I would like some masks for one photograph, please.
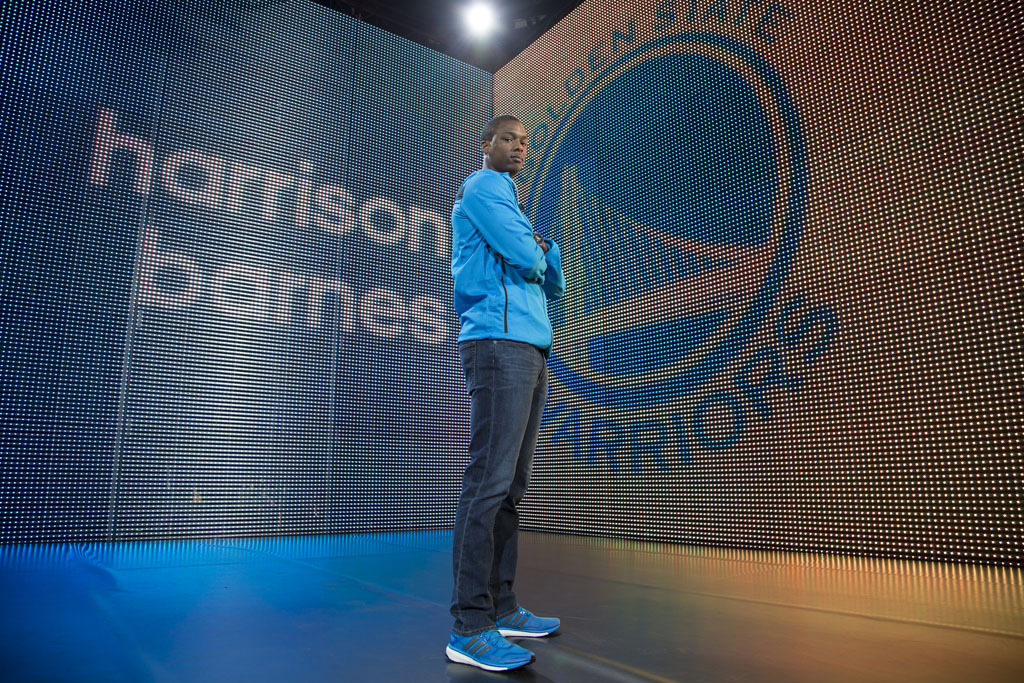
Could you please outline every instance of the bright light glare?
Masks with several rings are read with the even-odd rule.
[[[477,3],[463,10],[463,17],[468,30],[473,34],[479,36],[487,34],[494,28],[495,22],[495,17],[493,9],[489,6],[481,3]]]

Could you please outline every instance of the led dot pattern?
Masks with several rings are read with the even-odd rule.
[[[73,3],[11,2],[0,13],[0,366],[0,541],[148,539],[442,528],[452,525],[468,439],[468,402],[454,344],[458,329],[451,303],[449,212],[459,183],[480,165],[478,133],[494,113],[519,115],[533,139],[518,193],[537,229],[560,244],[569,288],[552,308],[551,393],[520,522],[529,529],[624,539],[1022,566],[1022,413],[1022,12],[1018,3],[650,2],[586,1],[497,73],[489,74],[310,2],[119,0]]]
[[[575,534],[738,547],[1017,565],[1022,562],[1022,187],[1021,62],[1022,10],[1019,3],[645,2],[586,1],[495,74],[495,113],[522,117],[533,146],[517,181],[536,227],[560,243],[567,280],[566,298],[551,309],[555,328],[551,393],[520,523],[529,528]]]
[[[131,1],[85,3],[19,2],[2,9],[2,271],[0,279],[3,436],[0,541],[157,538],[340,532],[450,526],[468,437],[468,406],[454,344],[457,326],[451,301],[449,212],[458,186],[481,162],[472,142],[491,117],[492,75],[311,2]]]

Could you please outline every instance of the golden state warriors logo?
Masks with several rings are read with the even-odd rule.
[[[562,245],[568,293],[551,311],[555,337],[550,369],[574,394],[609,407],[623,408],[672,400],[691,392],[726,368],[764,320],[784,280],[800,234],[806,199],[806,157],[797,117],[783,84],[764,60],[746,46],[728,38],[703,32],[662,37],[623,55],[588,83],[566,80],[566,91],[572,96],[559,116],[532,134],[540,158],[528,180],[533,223]]]

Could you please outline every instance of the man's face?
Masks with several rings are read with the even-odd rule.
[[[525,159],[528,137],[521,123],[517,121],[503,121],[498,126],[494,136],[490,141],[483,141],[482,148],[485,155],[485,167],[501,172],[508,172],[510,176],[515,176],[522,167]]]

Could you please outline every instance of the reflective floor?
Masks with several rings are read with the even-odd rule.
[[[1018,569],[779,552],[746,551],[523,533],[517,594],[524,605],[540,614],[562,617],[562,632],[546,639],[516,639],[537,654],[535,663],[509,674],[495,674],[448,662],[443,654],[449,630],[450,532],[415,532],[394,534],[106,544],[0,546],[0,638],[4,681],[587,681],[930,681],[1024,681],[1024,574]]]

